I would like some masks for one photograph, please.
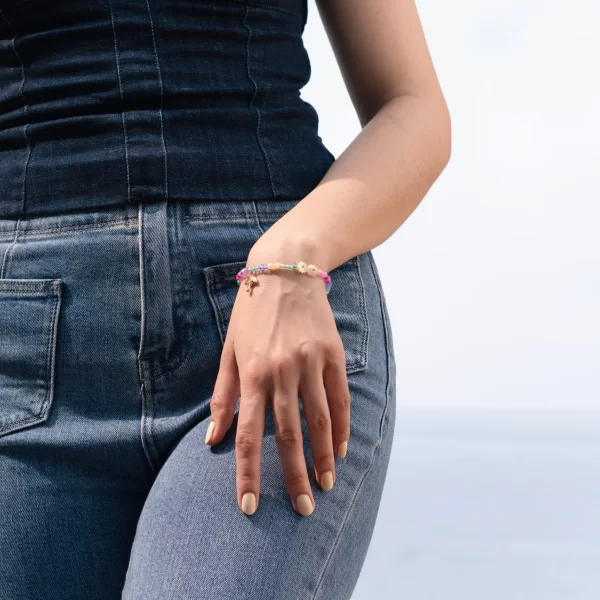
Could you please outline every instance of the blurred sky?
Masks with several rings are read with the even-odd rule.
[[[417,0],[417,4],[433,59],[451,112],[453,127],[452,161],[415,213],[391,238],[374,250],[390,310],[398,369],[398,408],[443,409],[559,409],[600,412],[600,197],[598,178],[600,167],[600,38],[597,34],[599,10],[593,1],[517,0]],[[313,0],[309,0],[309,17],[304,39],[312,64],[312,77],[302,96],[316,107],[320,117],[320,135],[336,157],[361,130]]]
[[[352,600],[598,600],[600,596],[600,480],[597,475],[600,465],[600,413],[583,416],[554,411],[511,411],[477,413],[473,411],[407,411],[400,411],[396,424],[393,449],[384,494],[370,547]]]

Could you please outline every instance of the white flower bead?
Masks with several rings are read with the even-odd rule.
[[[314,264],[310,264],[306,266],[306,271],[309,275],[313,276],[317,275],[318,269]]]
[[[298,272],[302,273],[306,273],[307,271],[307,265],[303,261],[299,261],[298,263],[297,261],[297,268]]]

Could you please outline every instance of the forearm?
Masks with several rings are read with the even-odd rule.
[[[386,103],[367,124],[353,141],[334,163],[318,186],[266,232],[254,246],[248,258],[248,263],[278,260],[285,262],[300,260],[313,263],[327,272],[354,256],[378,246],[396,231],[415,209],[444,168],[450,157],[450,120],[444,100],[428,101],[411,96],[400,96]]]

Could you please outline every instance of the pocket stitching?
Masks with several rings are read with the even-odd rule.
[[[225,322],[221,306],[215,300],[215,292],[216,270],[211,270],[210,267],[203,269],[207,280],[208,295],[216,316],[218,330],[222,345],[225,343]],[[237,264],[234,262],[232,263],[223,263],[225,264],[230,265]],[[246,262],[244,261],[239,261],[239,264]]]
[[[19,231],[19,239],[48,239],[99,230],[120,230],[134,227],[137,223],[137,218],[125,218],[98,223],[92,223],[61,227],[34,227],[30,229],[23,229]],[[0,242],[8,242],[14,238],[14,232],[10,231],[10,235],[5,235],[6,232],[0,232]]]
[[[0,436],[4,436],[19,430],[39,424],[47,420],[52,402],[54,389],[54,373],[56,350],[56,342],[58,333],[57,320],[61,303],[62,295],[62,281],[56,279],[52,280],[55,284],[50,290],[40,290],[29,292],[25,291],[21,292],[12,292],[6,297],[29,296],[40,296],[54,299],[54,305],[46,349],[47,354],[44,383],[45,395],[40,407],[38,414],[18,421],[0,428]],[[27,282],[23,282],[23,287],[29,284]],[[30,285],[36,285],[32,283]]]
[[[359,355],[359,357],[356,362],[352,367],[349,364],[346,370],[348,374],[366,370],[368,367],[368,349],[369,327],[368,318],[366,308],[366,300],[364,282],[362,276],[359,257],[356,256],[349,260],[356,265],[357,276],[360,288],[359,300],[360,302],[360,312],[363,329],[363,333]]]

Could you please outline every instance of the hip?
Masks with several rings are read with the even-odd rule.
[[[238,289],[234,274],[244,266],[251,247],[265,231],[300,200],[263,201],[243,200],[232,202],[150,202],[18,219],[0,219],[0,303],[6,308],[0,314],[3,343],[0,362],[0,444],[18,432],[40,439],[48,427],[60,426],[60,414],[134,420],[140,412],[136,395],[141,385],[147,387],[146,456],[153,470],[158,469],[169,448],[192,424],[208,416],[210,396],[219,365],[219,358]],[[328,299],[344,346],[349,384],[361,406],[357,408],[357,428],[371,447],[378,445],[390,416],[389,407],[395,396],[395,361],[386,301],[373,256],[368,251],[352,258],[330,272],[333,283]]]

